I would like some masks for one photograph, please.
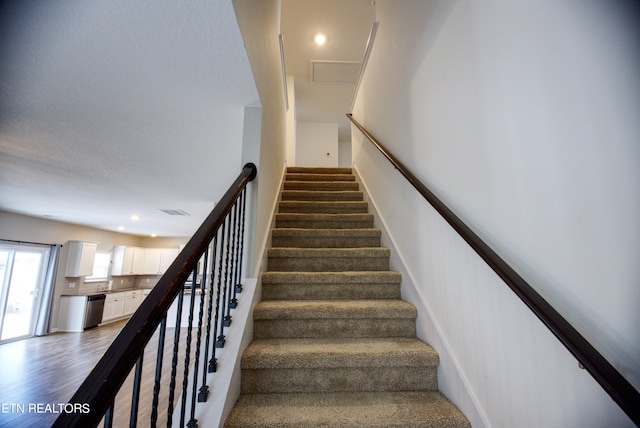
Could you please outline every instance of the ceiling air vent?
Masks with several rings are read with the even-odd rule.
[[[161,211],[169,215],[180,216],[189,216],[190,214],[180,209],[158,209]]]
[[[310,60],[311,74],[311,82],[316,83],[325,83],[342,84],[347,83],[351,84],[356,83],[360,70],[361,62],[353,61],[328,61]]]

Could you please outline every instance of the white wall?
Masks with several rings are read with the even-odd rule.
[[[322,123],[298,122],[296,136],[296,166],[302,166],[325,167],[337,167],[339,155],[338,146],[338,123]]]
[[[584,335],[636,386],[640,389],[640,263],[640,233],[636,223],[640,215],[640,71],[638,3],[630,1],[438,1],[376,1],[379,31],[353,114],[535,286]],[[592,379],[490,271],[448,229],[403,180],[354,133],[354,163],[378,207],[408,273],[405,294],[423,308],[420,334],[442,345],[441,388],[483,425],[496,427],[627,426],[633,425]]]
[[[286,114],[283,93],[278,34],[280,34],[280,0],[274,0],[257,2],[249,0],[233,0],[234,7],[256,83],[262,108],[261,140],[257,165],[258,175],[253,187],[257,193],[256,206],[256,245],[253,259],[259,263],[262,244],[267,239],[270,229],[271,208],[278,195],[286,154]]]
[[[293,76],[287,76],[287,86],[288,104],[289,108],[286,114],[286,163],[291,166],[295,165],[296,147],[296,134],[297,122],[295,96],[295,80]]]

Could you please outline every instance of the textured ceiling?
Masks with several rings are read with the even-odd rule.
[[[0,209],[112,230],[124,225],[126,233],[190,236],[240,170],[243,107],[259,100],[231,2],[156,0],[152,2],[116,0],[83,2],[55,1],[23,2],[18,0],[0,5]],[[158,209],[182,209],[192,215],[183,217],[169,216]],[[141,217],[138,221],[129,220],[133,213]]]
[[[259,101],[231,0],[154,0],[36,1],[0,1],[0,210],[112,230],[124,225],[126,234],[173,236],[190,236],[240,171],[243,107]],[[369,0],[282,0],[282,28],[288,73],[295,76],[298,121],[340,123],[341,140],[348,139],[349,127],[345,118],[355,85],[326,85],[309,83],[309,60],[360,61],[376,11]],[[327,44],[320,49],[311,42],[317,30],[328,34]],[[190,216],[169,216],[160,209],[181,209]]]

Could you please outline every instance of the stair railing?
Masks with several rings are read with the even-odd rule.
[[[577,359],[580,365],[585,368],[636,425],[640,426],[640,393],[593,346],[523,278],[451,210],[401,162],[358,122],[350,113],[346,115],[362,133],[394,166],[491,268]]]
[[[145,361],[145,348],[153,336],[157,339],[157,349],[147,349],[146,355],[155,353],[155,375],[146,393],[151,400],[149,420],[141,422],[142,426],[155,427],[166,412],[166,426],[171,426],[175,417],[174,410],[179,407],[180,426],[197,427],[195,416],[196,401],[205,402],[209,394],[206,375],[217,370],[216,350],[222,348],[225,342],[225,330],[232,322],[231,309],[236,307],[242,288],[241,280],[245,230],[246,186],[258,175],[256,165],[249,163],[244,166],[241,173],[136,311],[64,408],[52,427],[96,427],[102,419],[106,428],[113,426],[114,413],[122,411],[129,413],[129,426],[137,427],[142,383],[142,368]],[[134,367],[130,407],[114,408],[116,396]],[[169,352],[165,351],[168,313],[175,314],[174,343]],[[164,353],[171,354],[171,372],[168,380],[163,374]],[[168,388],[167,404],[160,404],[161,389],[165,396]],[[176,395],[181,395],[181,403],[177,406]],[[192,344],[195,335],[195,344],[192,357]],[[181,382],[181,389],[175,388]]]

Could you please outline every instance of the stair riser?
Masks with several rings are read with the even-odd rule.
[[[353,202],[327,203],[320,202],[316,203],[304,203],[304,201],[281,201],[279,205],[279,213],[286,213],[319,214],[340,214],[363,213],[368,213],[368,207],[366,203]]]
[[[295,338],[376,338],[405,337],[410,338],[416,336],[415,319],[285,319],[280,320],[255,320],[254,325],[254,339]]]
[[[351,174],[315,174],[293,173],[287,173],[284,180],[288,182],[293,181],[342,181],[351,182],[355,181],[355,176]]]
[[[348,167],[292,167],[287,167],[287,173],[296,174],[322,174],[326,175],[339,174],[352,174],[352,169]]]
[[[380,238],[373,237],[351,238],[327,238],[285,237],[272,237],[272,244],[274,247],[315,248],[342,248],[365,247],[380,247]]]
[[[315,191],[311,192],[307,191],[283,190],[281,194],[281,200],[286,201],[363,201],[363,192],[359,191]]]
[[[262,289],[262,296],[263,300],[350,300],[373,299],[400,299],[400,286],[397,284],[359,284],[355,285],[335,284],[263,284]]]
[[[243,369],[242,376],[242,393],[273,393],[296,392],[303,393],[326,392],[369,392],[378,391],[382,392],[395,391],[437,391],[437,369],[433,367],[367,367],[345,368],[274,369],[262,370]]]
[[[303,219],[298,220],[294,219],[291,220],[287,219],[276,219],[276,228],[297,228],[320,229],[350,229],[373,228],[373,219],[361,220],[342,220],[338,219],[334,220],[321,220],[311,221]]]
[[[298,182],[284,182],[284,190],[296,190],[319,191],[359,191],[359,184],[355,182],[339,182],[325,181],[319,182],[302,181]]]
[[[270,271],[301,272],[321,272],[325,271],[332,272],[359,271],[380,271],[389,270],[389,258],[387,257],[302,257],[269,257],[268,262],[268,267]]]

